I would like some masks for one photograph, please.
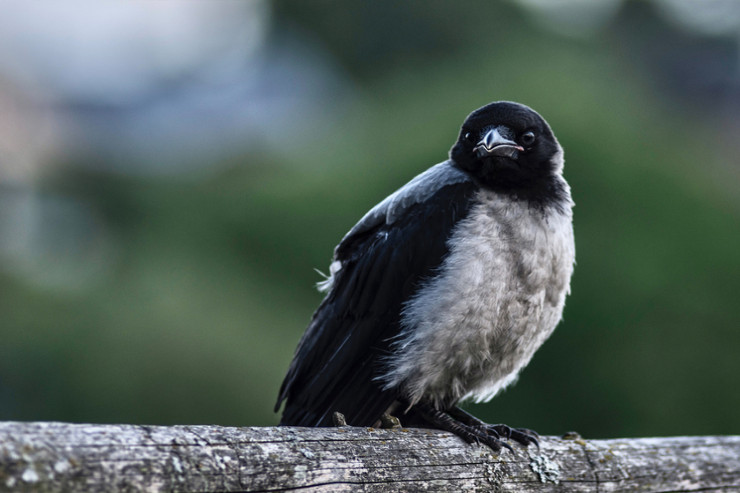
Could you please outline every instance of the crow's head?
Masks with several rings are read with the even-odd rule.
[[[526,106],[511,102],[494,102],[476,110],[468,116],[462,126],[458,140],[450,151],[450,157],[458,167],[468,172],[484,185],[496,189],[517,192],[537,187],[549,178],[562,172],[563,160],[562,150],[546,121],[535,111]]]

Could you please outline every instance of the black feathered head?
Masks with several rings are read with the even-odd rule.
[[[553,176],[562,172],[563,162],[562,149],[546,121],[535,111],[524,105],[512,102],[494,102],[472,112],[463,123],[458,140],[450,151],[450,157],[456,166],[468,172],[483,185],[497,190],[510,191],[519,194],[538,189]]]

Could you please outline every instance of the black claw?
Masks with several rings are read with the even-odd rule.
[[[504,424],[498,424],[496,425],[486,425],[486,428],[492,430],[500,436],[510,439],[512,435],[512,428]]]
[[[500,442],[504,439],[513,440],[526,447],[531,444],[535,444],[539,449],[539,435],[532,430],[523,428],[512,428],[504,424],[490,425],[477,418],[466,411],[458,407],[451,407],[448,412],[450,416],[459,422],[475,429],[479,432],[491,437]]]
[[[523,429],[513,429],[505,424],[489,425],[458,408],[453,408],[446,412],[441,411],[429,405],[423,404],[416,404],[415,409],[425,423],[440,429],[453,433],[468,443],[485,444],[497,453],[504,448],[514,453],[514,449],[503,439],[512,439],[525,446],[534,443],[539,446],[536,433]]]
[[[498,440],[500,440],[503,438],[509,438],[507,437],[502,437],[500,433],[496,430],[487,426],[476,426],[475,428],[481,431],[481,432]]]
[[[494,450],[496,452],[500,452],[501,448],[505,448],[513,454],[514,452],[513,448],[507,443],[497,438],[491,436],[487,436],[484,440],[484,443]]]
[[[522,429],[520,428],[511,430],[511,438],[526,447],[530,444],[535,444],[538,449],[540,447],[539,442],[539,435],[532,431],[527,429]]]
[[[533,430],[524,428],[519,428],[518,430],[522,432],[532,436],[539,439],[540,437],[538,433]]]
[[[478,444],[482,444],[487,446],[491,448],[494,452],[500,452],[501,448],[505,448],[513,452],[513,450],[510,445],[505,442],[501,441],[498,437],[492,436],[486,433],[482,432],[482,430],[475,429],[474,435],[475,437],[474,441]]]
[[[509,444],[502,440],[500,436],[494,432],[492,434],[490,431],[475,427],[476,428],[472,428],[476,443],[486,445],[496,452],[500,452],[501,449],[504,448],[514,453],[513,449]]]
[[[503,438],[515,441],[526,447],[531,444],[535,444],[539,449],[539,435],[531,430],[520,428],[515,429],[503,424],[491,425],[486,425],[476,427],[485,431],[487,434],[492,435],[499,439]]]
[[[482,436],[478,434],[470,432],[469,429],[461,427],[456,427],[455,430],[446,430],[450,431],[462,439],[469,444],[475,444],[480,445],[481,443]]]

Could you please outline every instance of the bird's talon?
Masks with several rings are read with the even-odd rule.
[[[488,428],[495,431],[499,435],[504,437],[507,439],[511,439],[512,435],[512,428],[504,424],[498,424],[496,425],[488,425]]]
[[[535,438],[539,439],[540,437],[538,433],[533,430],[524,428],[517,428],[516,430],[520,432]]]
[[[476,427],[476,429],[490,437],[491,437],[497,440],[501,440],[502,436],[494,429],[489,426],[478,426],[480,427]]]
[[[539,449],[539,435],[531,430],[520,428],[516,429],[511,429],[511,439],[512,439],[525,446],[525,447],[531,444],[535,444]]]
[[[496,438],[490,437],[486,437],[485,444],[489,446],[495,452],[500,452],[503,447],[513,453],[515,452],[512,447],[506,442]]]

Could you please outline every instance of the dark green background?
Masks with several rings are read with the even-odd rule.
[[[495,99],[517,100],[536,108],[550,123],[566,152],[566,175],[574,194],[577,264],[563,322],[525,370],[517,384],[486,405],[470,406],[479,417],[556,435],[573,429],[588,437],[602,437],[740,433],[740,226],[736,131],[724,124],[737,111],[709,87],[687,87],[671,64],[677,60],[699,74],[710,56],[727,53],[738,74],[736,46],[731,39],[701,37],[666,23],[647,2],[628,2],[616,16],[591,36],[569,37],[543,30],[512,2],[332,2],[274,1],[271,30],[294,29],[325,48],[358,95],[342,108],[342,121],[299,150],[277,154],[263,149],[244,152],[210,175],[125,176],[67,162],[41,178],[40,189],[84,202],[116,241],[117,261],[97,283],[74,290],[43,288],[0,270],[0,419],[173,424],[272,425],[278,420],[272,411],[276,393],[300,335],[321,298],[312,285],[321,278],[312,269],[326,270],[334,245],[366,210],[426,167],[444,159],[467,112]]]

